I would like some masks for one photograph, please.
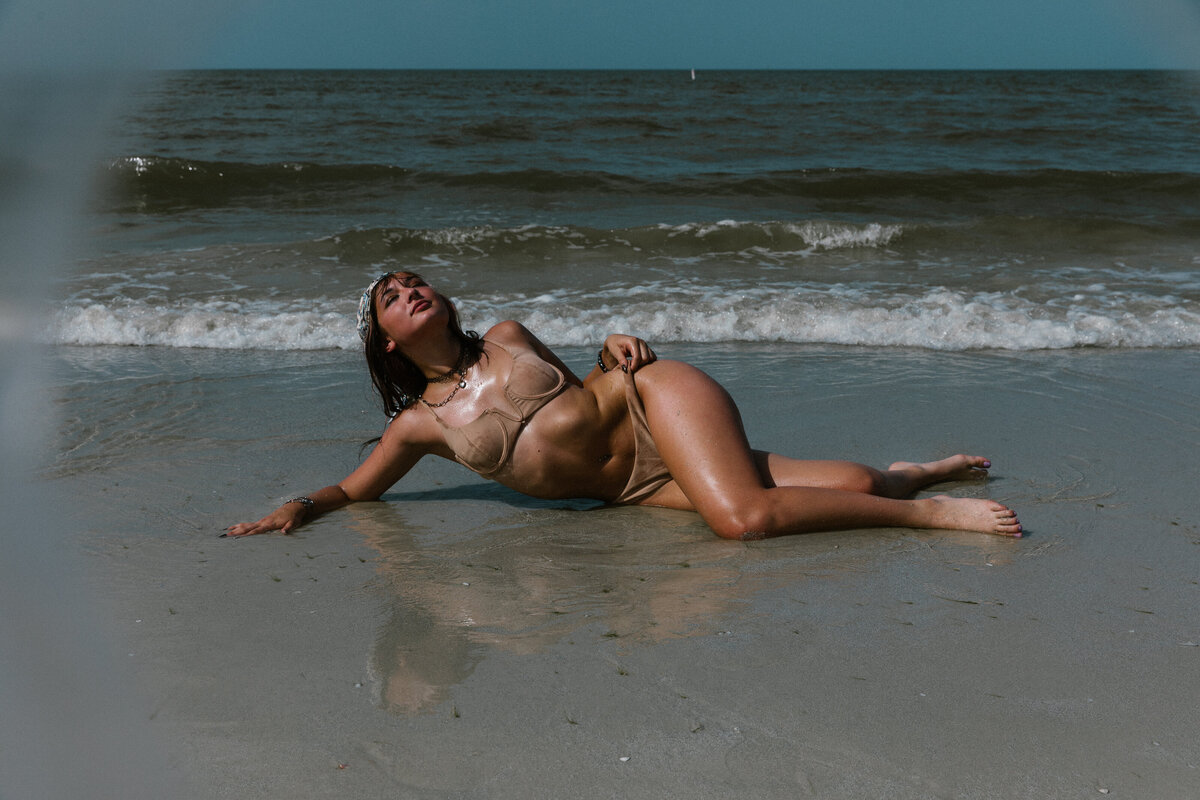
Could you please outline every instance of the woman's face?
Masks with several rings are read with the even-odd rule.
[[[399,272],[379,285],[375,294],[374,316],[381,331],[387,339],[386,351],[391,353],[432,324],[444,326],[450,317],[448,307],[436,291],[419,276],[411,273]]]

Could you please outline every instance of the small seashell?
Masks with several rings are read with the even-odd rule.
[[[619,761],[624,762],[628,762],[631,758],[628,756],[624,756],[619,758]]]

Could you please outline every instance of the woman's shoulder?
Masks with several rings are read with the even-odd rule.
[[[492,342],[505,349],[516,359],[521,357],[521,353],[527,353],[551,365],[566,377],[569,383],[579,386],[584,385],[557,355],[534,334],[519,322],[507,320],[492,327],[484,337],[486,341]]]
[[[522,346],[529,347],[536,341],[536,337],[522,324],[514,320],[505,320],[494,325],[484,334],[483,339],[487,341],[497,342],[503,345]]]
[[[440,440],[435,419],[418,401],[413,403],[388,421],[381,438],[381,444],[389,448],[409,448],[428,449]]]

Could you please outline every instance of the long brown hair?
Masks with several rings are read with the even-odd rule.
[[[397,348],[392,352],[387,352],[387,337],[380,329],[373,309],[378,296],[389,280],[397,274],[412,276],[424,282],[424,278],[416,273],[404,271],[397,273],[389,273],[376,283],[369,299],[372,311],[364,339],[364,352],[372,381],[381,398],[385,415],[394,417],[413,404],[424,393],[429,381],[420,368]],[[452,336],[459,342],[463,354],[458,367],[464,370],[475,364],[484,353],[483,343],[479,334],[472,330],[463,331],[456,307],[447,297],[438,293],[438,297],[445,303],[450,313],[449,325]]]

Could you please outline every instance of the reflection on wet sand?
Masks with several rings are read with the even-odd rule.
[[[995,563],[1007,558],[994,537],[965,536],[952,532],[849,533],[794,537],[745,544],[716,539],[695,514],[648,508],[598,508],[590,501],[533,501],[494,484],[469,484],[408,494],[389,494],[383,503],[357,504],[346,509],[352,526],[377,553],[378,577],[385,605],[384,618],[368,663],[379,705],[399,713],[427,711],[448,698],[451,688],[467,679],[492,649],[523,655],[537,654],[561,642],[614,646],[621,652],[674,639],[718,634],[745,621],[748,615],[781,614],[780,610],[756,600],[766,591],[804,581],[875,571],[881,559],[906,554],[928,564]]]
[[[450,688],[466,679],[491,648],[530,655],[574,636],[613,642],[626,649],[671,639],[718,632],[729,613],[741,610],[756,592],[790,576],[754,569],[755,549],[713,538],[694,515],[652,509],[604,509],[591,512],[548,506],[534,512],[505,506],[469,531],[447,535],[433,527],[445,503],[381,503],[351,507],[352,525],[379,554],[378,571],[389,607],[369,662],[380,704],[397,712],[419,712],[444,701]],[[463,528],[461,503],[449,515]],[[653,541],[642,537],[653,530]]]

